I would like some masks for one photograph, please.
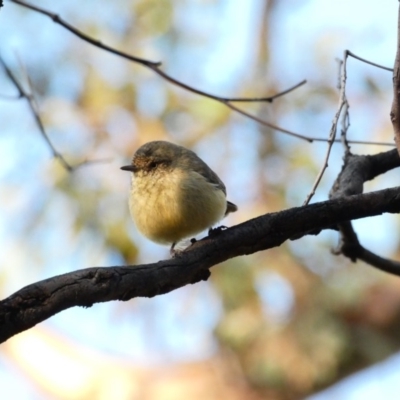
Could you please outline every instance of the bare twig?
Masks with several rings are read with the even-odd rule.
[[[40,13],[46,15],[51,18],[54,22],[59,24],[83,40],[88,42],[95,46],[103,49],[119,56],[143,65],[148,66],[157,66],[161,65],[161,62],[156,62],[147,60],[137,57],[131,55],[117,50],[109,46],[105,45],[101,42],[90,37],[84,34],[57,15],[45,9],[32,4],[27,2],[23,2],[18,0],[10,0],[13,2],[20,5]]]
[[[342,119],[341,126],[342,124],[341,135],[341,141],[344,147],[345,153],[345,154],[349,154],[351,152],[350,149],[349,143],[347,137],[347,132],[350,126],[350,122],[349,105],[347,99],[344,105],[344,111],[342,115]]]
[[[340,92],[341,86],[341,76],[343,64],[343,60],[338,58],[335,58],[335,60],[337,63],[338,68],[337,75],[337,82],[336,87]]]
[[[313,139],[301,134],[296,133],[280,127],[255,116],[237,107],[229,102],[223,102],[226,106],[235,111],[259,123],[260,124],[270,128],[286,134],[290,136],[305,140],[311,143]]]
[[[2,58],[0,56],[0,61],[7,75],[18,91],[18,95],[11,98],[17,100],[22,98],[26,99],[35,121],[43,138],[50,149],[54,158],[58,159],[61,164],[67,171],[71,172],[85,166],[89,166],[95,163],[103,163],[109,161],[104,159],[96,160],[86,160],[73,166],[69,164],[61,154],[57,151],[47,135],[47,134],[40,116],[38,106],[36,100],[32,83],[29,75],[22,64],[20,65],[24,71],[29,88],[29,92],[25,90],[23,86],[7,66]]]
[[[345,92],[345,87],[344,90],[344,111],[342,115],[341,122],[341,135],[340,140],[344,147],[345,153],[345,157],[351,153],[348,139],[347,138],[347,132],[350,126],[350,122],[349,105]],[[344,53],[344,61],[340,61],[341,68],[346,68],[346,62],[349,52],[346,50]],[[340,91],[343,85],[342,78],[342,74],[339,69],[339,77],[338,79],[339,83],[338,87]],[[342,73],[346,74],[346,70]]]
[[[346,94],[347,66],[347,60],[349,56],[351,56],[359,60],[383,69],[392,70],[364,59],[355,55],[346,49],[343,56],[343,60],[338,60],[339,68],[338,89],[340,90],[338,111],[336,113],[333,120],[328,141],[328,146],[324,162],[311,190],[306,199],[304,205],[308,204],[320,182],[324,173],[328,166],[328,162],[333,143],[340,141],[343,145],[345,149],[345,155],[350,154],[350,143],[357,143],[357,141],[350,141],[347,137],[347,132],[350,125],[349,105]],[[342,122],[341,137],[339,141],[335,138],[340,117]],[[386,145],[395,145],[386,143]]]
[[[167,81],[175,85],[191,92],[214,100],[226,105],[233,110],[253,120],[280,132],[303,139],[310,141],[303,135],[292,132],[260,119],[230,104],[230,102],[272,102],[274,98],[281,96],[294,90],[306,82],[303,81],[292,87],[274,96],[259,98],[231,98],[214,95],[186,84],[172,77],[160,69],[161,63],[147,60],[124,53],[104,44],[97,40],[91,38],[65,21],[58,15],[35,5],[19,0],[10,0],[15,3],[50,17],[54,22],[59,24],[83,40],[88,42],[93,45],[146,67],[152,70]]]
[[[346,86],[347,74],[346,67],[347,55],[344,51],[344,56],[341,62],[340,67],[340,87],[339,104],[338,109],[333,119],[328,141],[328,145],[326,153],[324,162],[310,192],[307,196],[305,201],[304,201],[303,205],[307,205],[315,193],[316,189],[320,182],[324,173],[328,166],[328,162],[333,144],[335,140],[336,136],[338,122],[343,109],[347,103],[346,92]]]
[[[365,141],[359,140],[351,140],[347,139],[347,143],[350,144],[370,145],[376,145],[390,147],[394,147],[395,145],[394,143],[384,142]],[[314,138],[312,137],[308,139],[312,142],[316,141],[317,142],[326,142],[329,140],[325,138]],[[337,143],[342,143],[342,139],[336,139],[332,142]]]
[[[58,159],[64,168],[68,171],[72,171],[74,169],[55,148],[47,135],[40,117],[38,111],[35,101],[34,96],[32,90],[30,93],[25,90],[22,85],[14,75],[5,63],[3,59],[0,56],[0,63],[3,67],[7,75],[18,91],[20,98],[25,98],[27,101],[33,115],[36,123],[43,138],[52,152],[54,158]],[[27,82],[30,82],[29,78]]]
[[[393,68],[386,67],[363,58],[356,55],[352,52],[348,50],[346,50],[347,55],[352,57],[367,64],[389,71],[393,71]]]
[[[399,5],[398,19],[397,46],[396,55],[393,74],[393,98],[390,116],[394,131],[395,136],[395,140],[397,148],[400,155],[400,7]]]
[[[239,108],[231,103],[234,102],[271,102],[278,97],[282,96],[298,88],[307,81],[303,81],[277,94],[268,97],[254,98],[224,97],[211,94],[184,83],[172,77],[160,69],[161,62],[152,61],[133,56],[115,49],[101,42],[90,37],[71,25],[56,14],[45,9],[21,0],[9,0],[12,2],[40,13],[49,17],[56,23],[62,26],[83,40],[95,46],[148,68],[152,70],[167,81],[174,85],[191,92],[217,101],[225,105],[234,111],[258,123],[280,132],[306,141],[310,143],[315,141],[322,142],[329,142],[326,138],[311,137],[293,132],[261,119]],[[348,141],[353,143],[381,145],[388,146],[394,145],[389,143],[362,142]],[[335,140],[333,142],[341,142]]]
[[[285,95],[295,90],[301,86],[307,83],[307,82],[308,81],[304,80],[291,87],[272,96],[263,98],[233,98],[227,99],[228,101],[233,102],[271,102],[271,103],[277,98]]]
[[[345,222],[340,224],[339,225],[339,231],[341,235],[341,239],[338,248],[333,251],[333,254],[341,254],[348,258],[353,262],[360,260],[382,271],[395,275],[400,276],[400,262],[381,257],[370,251],[360,244],[359,240],[351,222]]]
[[[225,105],[229,108],[261,124],[270,128],[289,135],[295,137],[297,137],[304,140],[311,141],[308,137],[285,129],[261,119],[239,108],[230,102],[237,101],[242,101],[245,99],[239,98],[232,98],[217,96],[203,91],[195,88],[189,85],[183,83],[167,74],[158,67],[154,66],[149,66],[149,68],[162,77],[167,81],[177,86],[202,96],[212,99],[221,103]],[[265,97],[263,101],[269,101],[270,97]],[[250,99],[250,101],[258,101],[254,99]],[[296,85],[297,88],[300,85]]]

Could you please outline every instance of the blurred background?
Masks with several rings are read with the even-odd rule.
[[[179,399],[396,399],[400,388],[400,279],[330,253],[339,240],[335,232],[322,232],[262,253],[234,259],[213,268],[211,279],[156,298],[97,304],[88,309],[71,308],[0,345],[0,382],[3,399]],[[211,100],[174,87],[149,70],[87,44],[42,15],[6,1],[0,12],[0,54],[27,89],[27,73],[31,80],[48,136],[69,163],[76,165],[86,160],[98,160],[69,173],[54,158],[39,132],[25,100],[18,99],[16,88],[0,70],[0,290],[2,298],[33,282],[86,267],[150,263],[169,257],[168,248],[150,243],[139,234],[130,219],[127,202],[131,176],[118,168],[128,162],[139,145],[159,138],[192,148],[218,173],[227,186],[229,198],[240,210],[223,222],[228,226],[268,213],[302,204],[322,165],[327,147],[326,143],[310,143],[267,129]],[[59,15],[87,34],[111,46],[137,56],[163,62],[163,70],[187,84],[218,95],[252,97],[272,95],[307,78],[308,84],[270,104],[240,104],[243,108],[261,118],[304,135],[327,138],[338,103],[338,58],[346,48],[363,57],[392,68],[396,49],[398,3],[394,1],[240,0],[116,0],[112,2],[31,0]],[[392,93],[391,73],[350,59],[348,63],[348,94],[351,122],[349,139],[392,143],[393,135],[389,117]],[[387,215],[354,222],[362,244],[381,255],[399,259],[399,217]],[[341,167],[343,151],[338,143],[333,149],[328,169],[312,201],[324,201]],[[398,185],[399,171],[393,171],[365,185],[367,191]],[[352,145],[354,154],[374,154],[392,147],[369,145]]]

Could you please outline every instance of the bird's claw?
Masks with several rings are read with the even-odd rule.
[[[219,234],[224,230],[228,229],[228,227],[223,225],[220,226],[215,228],[210,228],[208,232],[208,235],[211,236],[215,236]]]

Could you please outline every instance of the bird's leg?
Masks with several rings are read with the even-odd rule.
[[[176,258],[180,256],[183,252],[185,250],[175,249],[175,246],[180,242],[174,242],[171,247],[170,250],[170,254],[172,258]]]
[[[176,244],[176,242],[172,243],[170,250],[170,254],[173,258],[175,256],[176,252],[174,249]]]

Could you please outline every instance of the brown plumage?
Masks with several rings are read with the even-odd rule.
[[[215,224],[229,213],[237,211],[237,206],[226,200],[226,187],[214,171],[192,151],[185,148],[166,141],[155,141],[147,143],[139,148],[134,155],[131,165],[120,168],[133,172],[129,204],[132,217],[139,230],[148,238],[159,243],[172,243],[172,250],[176,242],[197,234]]]

